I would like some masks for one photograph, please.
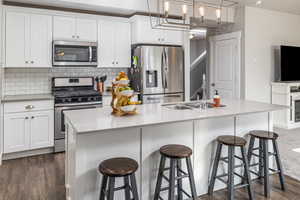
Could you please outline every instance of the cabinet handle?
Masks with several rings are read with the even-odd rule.
[[[32,105],[29,105],[25,106],[25,109],[30,110],[28,109],[33,109],[35,107]]]
[[[158,40],[159,41],[161,41],[160,37]]]

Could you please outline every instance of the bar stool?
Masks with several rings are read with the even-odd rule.
[[[279,135],[273,132],[259,130],[255,130],[250,132],[250,141],[248,153],[248,162],[251,163],[251,160],[253,156],[257,157],[259,159],[258,163],[250,164],[250,167],[259,166],[259,168],[258,173],[254,172],[255,171],[250,170],[250,173],[255,174],[261,181],[262,177],[264,181],[264,193],[265,197],[270,197],[270,183],[269,179],[270,171],[274,174],[279,174],[280,184],[281,184],[281,188],[284,192],[285,188],[285,183],[282,165],[278,148],[277,140]],[[269,167],[269,157],[271,156],[275,156],[276,164],[277,164],[277,168],[276,170],[272,168]],[[274,153],[269,152],[269,141],[272,141],[273,149],[274,149]],[[255,148],[254,147],[255,139],[258,139],[259,143],[259,147]],[[258,154],[257,154],[253,152],[257,150],[258,150]]]
[[[249,199],[252,200],[254,199],[253,193],[251,185],[249,167],[246,155],[245,147],[247,142],[244,138],[239,137],[235,136],[221,136],[217,138],[218,144],[212,172],[210,184],[209,183],[208,196],[213,194],[216,178],[222,182],[227,185],[228,191],[228,200],[234,200],[234,189],[245,187],[247,187],[248,191]],[[228,164],[228,172],[221,175],[217,175],[218,168],[220,160]],[[246,183],[235,185],[234,182],[234,175],[238,176],[243,180],[245,179]],[[228,146],[228,157],[221,157],[222,149],[223,145]],[[239,168],[243,166],[246,176],[240,175],[235,172],[235,168]],[[236,156],[235,151],[236,146],[240,148],[242,157]],[[235,165],[235,158],[242,161],[242,165]],[[223,178],[227,176],[229,180],[225,181]]]
[[[105,196],[107,200],[113,200],[114,198],[114,192],[119,190],[123,190],[124,188],[125,194],[125,199],[128,200],[139,200],[137,189],[136,179],[135,174],[138,168],[138,164],[136,161],[129,158],[114,158],[103,161],[99,166],[99,170],[100,172],[103,176],[101,187],[100,196],[99,200],[105,200]],[[124,186],[116,188],[115,187],[115,179],[118,178],[123,178],[124,180]],[[133,197],[132,199],[131,197],[131,193]],[[108,181],[108,186],[107,184]]]
[[[160,200],[164,199],[160,196],[160,192],[168,190],[168,200],[175,200],[175,188],[177,187],[177,199],[179,200],[183,200],[183,193],[189,198],[195,200],[197,199],[197,195],[196,191],[194,178],[193,171],[190,158],[192,154],[192,149],[186,146],[173,144],[171,145],[166,145],[160,148],[161,157],[156,187],[154,196],[154,200]],[[189,178],[189,180],[191,191],[191,195],[185,191],[182,187],[182,178]],[[186,160],[187,172],[183,171],[181,165],[182,158]],[[162,188],[162,180],[165,179],[169,183],[169,187]],[[170,168],[165,168],[166,158],[170,159]],[[170,169],[169,177],[165,176],[163,172]],[[177,186],[175,185],[176,180],[177,182]],[[176,171],[176,176],[174,175]]]

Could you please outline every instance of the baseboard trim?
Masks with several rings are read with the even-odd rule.
[[[51,148],[46,148],[34,150],[20,152],[5,154],[2,155],[2,160],[9,160],[14,159],[27,157],[39,155],[53,153],[54,151],[53,147],[49,147]]]

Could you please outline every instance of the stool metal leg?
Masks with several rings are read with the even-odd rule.
[[[233,146],[228,146],[228,200],[233,200],[234,198],[234,171],[235,161],[234,157],[235,153],[235,147]]]
[[[168,200],[175,200],[175,176],[176,160],[171,158],[170,161],[170,173],[169,178],[170,176],[169,181],[169,191]]]
[[[131,200],[130,189],[129,181],[129,177],[127,176],[124,177],[125,191],[125,200]]]
[[[284,176],[283,169],[282,165],[279,151],[277,142],[276,140],[272,140],[274,151],[276,155],[275,157],[277,165],[277,167],[279,171],[279,175],[281,186],[281,188],[284,192],[285,190],[285,180]]]
[[[246,155],[245,148],[243,147],[241,147],[241,151],[244,164],[244,168],[246,176],[245,176],[247,184],[248,184],[248,191],[249,199],[252,200],[254,199],[251,183],[250,173],[249,170],[249,165]]]
[[[139,200],[139,198],[137,188],[136,178],[134,173],[130,175],[130,179],[132,192],[133,196],[133,200]]]
[[[263,140],[263,146],[264,168],[264,194],[266,198],[270,197],[270,188],[269,171],[269,153],[268,142],[270,141],[266,140]]]
[[[212,195],[214,190],[214,187],[216,179],[218,167],[221,155],[222,148],[222,144],[218,143],[217,148],[216,155],[214,161],[213,170],[212,172],[210,184],[209,183],[208,195]]]
[[[109,177],[109,181],[108,190],[107,200],[114,200],[114,191],[115,181],[115,177]]]
[[[100,192],[100,196],[99,200],[105,200],[105,195],[107,184],[108,177],[104,175],[103,176],[101,186]]]
[[[166,158],[165,156],[161,156],[160,164],[159,167],[159,171],[158,173],[156,186],[154,196],[154,200],[159,200],[160,190],[162,183],[162,181],[164,170]]]
[[[178,184],[177,189],[177,194],[178,198],[176,199],[181,200],[183,200],[182,185],[182,179],[178,179],[177,182],[177,186]],[[177,175],[179,178],[182,174],[180,170],[181,168],[181,161],[179,158],[177,161]]]
[[[197,199],[197,195],[196,190],[194,177],[193,170],[191,162],[191,158],[189,157],[187,157],[186,160],[187,168],[189,176],[189,180],[191,189],[192,199],[195,200]]]
[[[254,144],[255,140],[255,138],[251,136],[249,144],[248,153],[247,157],[249,165],[251,163],[251,159],[253,151]]]

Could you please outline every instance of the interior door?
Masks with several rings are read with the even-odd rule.
[[[76,38],[82,41],[96,42],[97,40],[97,22],[96,20],[88,19],[77,19],[76,22]]]
[[[4,118],[4,138],[3,136],[4,142],[4,153],[9,153],[27,150],[29,149],[29,143],[30,145],[29,136],[29,118],[27,113],[22,113],[20,114],[6,114]]]
[[[131,65],[131,30],[130,25],[129,23],[119,22],[115,22],[115,29],[114,33],[115,37],[115,49],[116,67],[130,67]]]
[[[71,40],[76,38],[76,22],[75,18],[69,17],[65,17],[55,16],[53,19],[53,38],[56,40]]]
[[[54,142],[54,124],[53,111],[42,111],[40,112],[32,112],[30,118],[30,143],[31,149],[35,149],[40,148],[53,146]]]
[[[30,44],[28,43],[30,38],[30,19],[28,14],[11,12],[7,12],[6,19],[6,67],[25,67],[29,65],[29,59],[30,54],[29,49]]]
[[[114,67],[115,65],[115,56],[114,52],[115,42],[115,36],[114,38],[115,32],[114,23],[113,23],[110,21],[101,21],[99,27],[99,47],[98,58],[100,67]]]
[[[211,41],[211,51],[212,49],[211,58],[211,65],[210,70],[211,74],[210,81],[211,84],[210,89],[211,96],[213,95],[215,90],[217,90],[222,98],[239,99],[240,97],[240,46],[239,48],[240,42],[240,37],[234,37],[230,34],[225,35],[217,36]]]
[[[50,67],[52,66],[51,62],[52,34],[52,18],[51,16],[41,15],[31,15],[30,26],[30,45],[30,54],[31,52],[30,59],[30,66],[35,67]]]

